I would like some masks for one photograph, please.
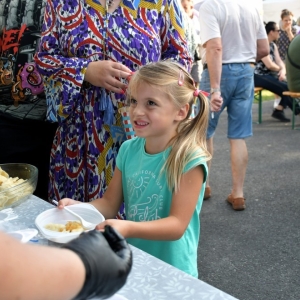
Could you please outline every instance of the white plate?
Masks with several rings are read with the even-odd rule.
[[[21,230],[14,231],[10,232],[7,232],[7,234],[15,238],[23,243],[25,243],[27,242],[35,236],[37,235],[38,231],[35,229],[23,229]]]
[[[45,225],[52,223],[65,225],[69,221],[79,221],[77,218],[64,209],[54,208],[47,210],[38,215],[35,221],[35,224],[41,233],[45,238],[54,242],[61,243],[66,243],[79,236],[81,232],[75,232],[71,233],[65,232],[57,232],[46,229]],[[95,226],[105,220],[103,216],[93,205],[85,203],[80,204],[67,206],[76,213],[81,216],[87,221],[95,224]]]

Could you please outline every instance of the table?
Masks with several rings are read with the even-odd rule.
[[[133,266],[126,285],[117,293],[131,300],[178,300],[194,300],[208,299],[213,300],[235,300],[237,299],[212,286],[187,274],[176,268],[132,246],[131,246],[133,253]],[[16,230],[28,228],[36,228],[34,222],[36,217],[42,212],[55,206],[37,197],[32,195],[24,202],[12,209],[20,216],[16,219],[2,223],[2,229]],[[60,245],[47,240],[39,234],[29,243],[34,243],[55,246]]]

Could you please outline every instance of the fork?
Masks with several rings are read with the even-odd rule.
[[[65,206],[64,209],[70,213],[75,216],[79,219],[81,223],[83,228],[87,230],[89,230],[94,229],[96,225],[85,220],[79,215],[71,210]],[[57,207],[58,203],[56,200],[52,200],[52,201]]]
[[[14,211],[12,208],[8,208],[6,209],[5,209],[1,211],[0,212],[0,223],[6,221],[12,220],[18,218],[18,216]]]

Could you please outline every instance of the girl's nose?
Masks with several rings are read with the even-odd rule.
[[[137,105],[133,108],[133,112],[135,116],[139,116],[144,114],[144,109],[142,104],[135,104]]]

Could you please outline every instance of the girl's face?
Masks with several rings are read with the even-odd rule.
[[[290,27],[291,27],[292,23],[292,16],[285,16],[282,20],[282,26],[284,29]]]
[[[147,147],[147,143],[152,143],[152,145],[158,145],[164,148],[157,152],[163,151],[170,139],[175,136],[178,123],[185,118],[182,109],[177,108],[167,95],[167,94],[145,83],[143,83],[138,85],[137,89],[132,93],[130,101],[130,119],[136,135],[140,137],[146,138],[146,149]]]
[[[190,17],[192,17],[193,13],[193,0],[181,0],[181,4],[184,10],[188,15]]]

